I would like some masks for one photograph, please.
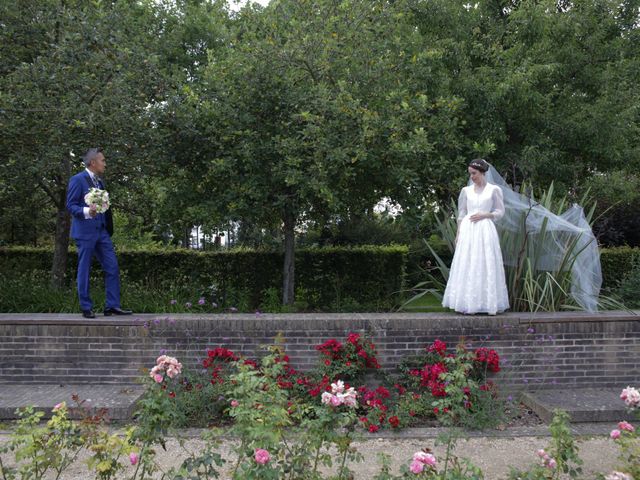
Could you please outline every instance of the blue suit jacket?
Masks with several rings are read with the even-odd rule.
[[[88,207],[84,200],[84,196],[88,193],[90,187],[94,187],[92,181],[89,175],[85,170],[70,178],[68,185],[67,194],[66,206],[73,218],[71,229],[71,238],[78,240],[90,240],[97,239],[101,233],[101,229],[105,229],[107,221],[104,214],[97,214],[95,218],[85,219],[84,212],[84,207]]]

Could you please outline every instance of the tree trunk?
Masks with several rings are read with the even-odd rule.
[[[65,208],[57,210],[56,223],[55,244],[54,251],[51,274],[51,287],[59,289],[65,287],[65,277],[67,268],[70,224],[70,216]]]
[[[294,277],[295,273],[295,254],[294,250],[295,244],[295,217],[291,205],[285,205],[284,220],[284,259],[283,282],[283,305],[292,305],[295,299]]]
[[[65,285],[65,277],[67,268],[69,239],[69,234],[71,222],[70,216],[66,209],[67,180],[71,175],[71,162],[69,157],[65,157],[62,161],[62,165],[60,181],[56,190],[45,188],[53,199],[57,207],[55,240],[54,253],[50,280],[52,288],[62,289]]]

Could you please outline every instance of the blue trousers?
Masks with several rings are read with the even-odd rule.
[[[84,239],[76,239],[76,243],[78,250],[78,261],[77,284],[79,301],[81,310],[89,310],[93,308],[93,303],[90,297],[89,286],[91,263],[94,256],[98,259],[105,274],[106,301],[105,308],[120,308],[120,289],[119,268],[112,241],[106,230],[101,229],[99,234],[96,238],[88,240]]]

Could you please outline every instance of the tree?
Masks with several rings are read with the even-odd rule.
[[[51,282],[57,287],[63,284],[66,267],[70,220],[65,205],[67,181],[73,171],[81,167],[79,156],[89,146],[99,145],[105,148],[109,167],[109,185],[122,188],[138,179],[150,152],[148,148],[153,134],[149,110],[162,87],[162,79],[157,64],[157,56],[150,47],[154,44],[152,27],[155,17],[151,5],[132,1],[26,0],[18,5],[5,2],[2,7],[3,26],[0,44],[18,43],[19,49],[3,48],[0,108],[0,126],[4,133],[0,142],[0,153],[3,159],[2,180],[8,185],[20,185],[18,195],[40,189],[46,196],[46,203],[31,204],[29,214],[37,216],[39,211],[56,211],[55,248]]]
[[[294,301],[294,260],[295,230],[302,221],[341,212],[346,213],[372,208],[383,195],[398,198],[414,204],[422,204],[425,178],[431,186],[442,180],[442,175],[432,175],[444,158],[457,151],[456,101],[418,83],[407,85],[405,75],[412,75],[414,56],[420,48],[405,16],[410,14],[404,2],[323,0],[273,1],[265,10],[253,5],[242,10],[234,22],[229,46],[208,66],[201,85],[195,85],[177,109],[192,112],[181,117],[198,120],[191,130],[200,161],[190,177],[192,189],[203,192],[219,206],[214,209],[225,217],[270,228],[273,224],[281,225],[284,245],[283,304]]]
[[[638,74],[640,55],[638,1],[588,0],[577,2],[548,0],[536,1],[503,1],[489,0],[473,3],[462,1],[436,0],[427,2],[416,0],[414,6],[420,31],[446,59],[452,93],[461,98],[466,128],[465,133],[470,142],[494,146],[484,151],[512,183],[521,184],[525,179],[544,189],[553,179],[561,190],[571,191],[593,172],[604,172],[619,169],[637,170],[640,159],[640,132],[636,105],[640,100]]]

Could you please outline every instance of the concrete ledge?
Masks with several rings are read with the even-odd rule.
[[[453,324],[463,324],[483,322],[497,323],[504,322],[521,325],[552,323],[615,322],[640,321],[640,310],[634,311],[608,311],[595,313],[581,312],[548,312],[532,313],[510,312],[495,316],[479,315],[462,315],[451,313],[329,313],[257,314],[157,314],[147,313],[121,317],[115,316],[106,317],[98,312],[95,319],[85,319],[78,313],[0,313],[0,325],[84,325],[91,326],[102,325],[141,326],[149,322],[173,320],[177,322],[190,321],[221,322],[253,322],[258,321],[264,323],[280,322],[302,323],[327,322],[380,321],[384,322],[415,321],[432,323],[444,321]]]
[[[557,409],[565,410],[570,415],[572,423],[589,422],[605,422],[616,423],[623,420],[633,420],[632,415],[626,411],[623,401],[619,398],[620,390],[588,388],[584,389],[565,389],[545,390],[534,392],[524,392],[522,396],[523,403],[536,413],[545,423],[550,423],[553,416],[553,411]]]
[[[104,408],[108,409],[107,419],[121,421],[130,420],[135,408],[135,404],[143,393],[143,388],[139,386],[95,385],[5,385],[0,390],[0,419],[11,419],[20,418],[15,414],[16,409],[32,405],[36,411],[45,411],[45,418],[50,418],[52,408],[57,404],[64,401],[70,410],[77,405],[72,399],[72,395],[78,395],[80,400],[84,401],[83,407],[87,407],[94,413]],[[72,417],[79,418],[72,413]]]

